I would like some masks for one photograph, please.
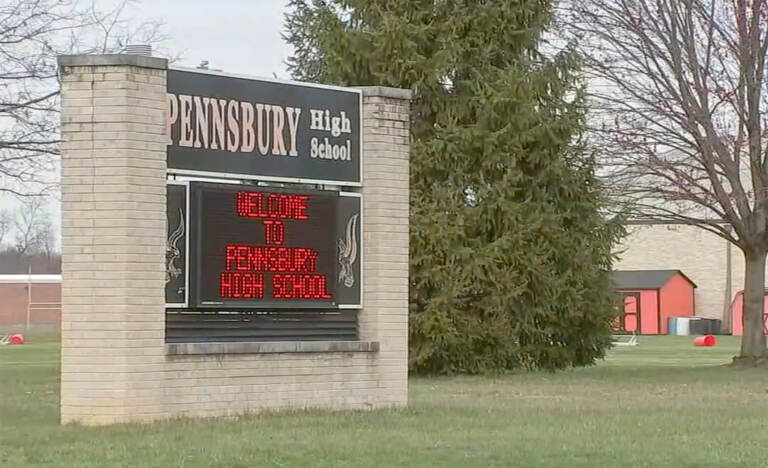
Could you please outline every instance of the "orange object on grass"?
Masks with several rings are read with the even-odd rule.
[[[707,347],[711,347],[716,345],[716,338],[712,335],[705,335],[703,336],[699,336],[694,339],[694,346]]]

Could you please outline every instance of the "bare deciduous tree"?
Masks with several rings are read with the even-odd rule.
[[[0,251],[2,251],[4,243],[6,237],[9,233],[13,222],[13,216],[10,210],[6,209],[0,209]]]
[[[128,43],[156,44],[164,39],[159,22],[136,22],[125,17],[125,9],[135,1],[123,0],[114,10],[104,11],[97,9],[95,0],[88,3],[76,0],[7,0],[0,3],[0,191],[27,195],[52,187],[58,153],[59,107],[56,57],[61,54],[84,53],[106,53],[119,51]]]
[[[15,250],[18,255],[30,255],[43,253],[50,254],[55,250],[55,238],[53,234],[52,222],[49,214],[45,209],[44,205],[45,197],[30,197],[16,213],[15,226]]]
[[[586,58],[590,82],[594,144],[603,151],[605,172],[616,194],[649,219],[681,222],[701,227],[732,242],[744,252],[746,263],[744,333],[739,361],[749,363],[763,362],[766,355],[766,338],[763,329],[763,297],[768,236],[768,148],[766,58],[768,50],[768,0],[572,0],[565,3],[563,13]]]

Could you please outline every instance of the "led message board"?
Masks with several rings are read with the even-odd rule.
[[[244,185],[191,182],[190,187],[192,222],[191,265],[193,282],[190,293],[190,306],[201,308],[315,309],[322,308],[358,307],[361,299],[361,197],[332,191],[281,189]]]
[[[361,91],[352,89],[292,82],[281,82],[208,73],[202,71],[170,69],[167,76],[168,135],[167,164],[169,172],[177,174],[223,178],[250,179],[360,186],[362,170],[361,133]]]

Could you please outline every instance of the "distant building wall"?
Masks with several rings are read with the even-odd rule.
[[[31,296],[30,325],[36,327],[44,326],[58,328],[61,320],[60,304],[61,300],[61,288],[60,279],[47,279],[41,280],[33,276],[30,283],[25,275],[11,275],[18,278],[9,278],[9,275],[0,275],[0,333],[22,328],[26,325],[29,294],[29,289],[31,285]]]
[[[695,313],[699,316],[723,320],[723,326],[730,331],[730,304],[736,293],[744,286],[744,261],[742,252],[717,235],[693,226],[673,224],[639,224],[629,226],[629,235],[616,250],[619,259],[613,267],[617,270],[680,269],[698,286],[695,290]]]

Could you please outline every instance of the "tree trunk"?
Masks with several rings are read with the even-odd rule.
[[[766,336],[764,330],[764,305],[766,250],[752,250],[745,252],[745,284],[743,300],[743,332],[740,355],[738,360],[747,363],[756,364],[766,356]]]

